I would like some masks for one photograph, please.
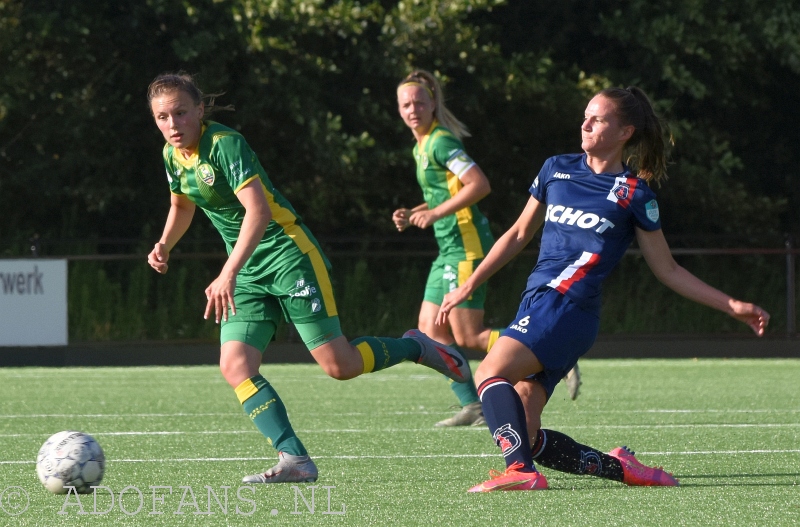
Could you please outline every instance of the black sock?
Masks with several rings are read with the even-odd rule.
[[[623,478],[623,471],[619,460],[590,447],[578,443],[566,435],[557,431],[540,429],[532,449],[533,459],[540,465],[564,472],[581,475],[590,475],[622,482]]]

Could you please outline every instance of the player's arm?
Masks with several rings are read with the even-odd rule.
[[[473,164],[468,170],[461,175],[459,179],[463,186],[456,194],[433,209],[427,211],[427,206],[422,210],[412,212],[409,218],[411,224],[423,229],[429,227],[438,220],[453,214],[462,209],[475,204],[491,192],[491,188],[488,179],[477,164]]]
[[[160,239],[155,245],[153,249],[148,256],[148,263],[153,269],[162,274],[167,273],[169,254],[172,249],[189,228],[196,208],[195,204],[184,195],[180,194],[171,194],[171,204],[164,230]]]
[[[227,320],[227,306],[231,307],[232,313],[235,314],[235,306],[233,298],[237,274],[252,255],[261,240],[272,218],[272,214],[259,178],[255,178],[239,189],[236,196],[245,209],[245,213],[238,238],[219,276],[206,288],[207,304],[204,315],[206,319],[214,308],[216,323],[223,317]]]
[[[737,300],[707,284],[678,264],[672,256],[670,250],[661,230],[651,231],[646,231],[637,227],[636,232],[637,241],[644,257],[649,266],[659,281],[679,294],[689,299],[721,311],[743,322],[752,328],[757,335],[762,336],[768,323],[770,316],[767,312],[758,306]]]
[[[482,284],[511,260],[526,247],[543,223],[545,218],[546,206],[531,195],[524,210],[511,228],[498,239],[484,259],[471,276],[457,289],[445,295],[437,317],[436,324],[442,324],[446,323],[449,311],[467,299]]]

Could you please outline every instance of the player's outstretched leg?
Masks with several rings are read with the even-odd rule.
[[[624,474],[619,460],[593,448],[579,443],[570,437],[560,432],[546,429],[538,429],[532,449],[532,458],[538,464],[559,471],[579,475],[589,475],[615,481],[622,482]]]
[[[651,468],[640,463],[626,447],[616,448],[607,454],[585,445],[578,443],[570,437],[560,432],[552,430],[540,429],[532,448],[533,460],[540,465],[567,473],[579,475],[588,475],[621,482],[633,486],[678,486],[678,480],[660,468]]]
[[[679,481],[672,474],[665,471],[660,467],[650,467],[643,464],[636,459],[633,452],[625,446],[621,446],[612,450],[608,455],[620,461],[624,474],[623,482],[630,486],[679,486]]]
[[[466,382],[472,378],[468,362],[458,351],[448,346],[442,344],[430,338],[422,332],[417,329],[413,329],[406,332],[403,336],[404,339],[411,339],[415,341],[420,345],[421,351],[419,358],[416,362],[436,370],[453,380],[457,382]]]
[[[460,384],[471,378],[468,362],[458,351],[431,339],[418,330],[410,330],[401,338],[375,337],[359,337],[348,343],[344,339],[337,344],[343,344],[350,349],[336,348],[333,341],[312,350],[312,355],[328,374],[336,378],[348,379],[363,374],[379,371],[388,368],[405,361],[413,361],[432,368]],[[344,354],[350,357],[349,371],[347,376],[340,377],[330,371],[337,368],[331,368]],[[358,366],[360,371],[352,372],[353,356],[360,357]]]
[[[279,452],[279,462],[274,466],[263,473],[247,476],[243,478],[243,483],[254,483],[315,482],[318,477],[318,471],[316,466],[308,455],[297,456]]]
[[[582,383],[581,376],[578,364],[576,363],[575,365],[567,374],[563,379],[565,383],[571,400],[576,400],[579,394],[579,389]]]

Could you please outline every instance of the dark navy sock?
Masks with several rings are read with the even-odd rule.
[[[534,470],[531,452],[527,447],[530,443],[527,431],[525,412],[520,398],[516,391],[507,379],[500,377],[492,377],[483,381],[478,387],[478,393],[481,400],[485,419],[496,443],[501,448],[507,467],[515,463],[522,463],[521,471],[530,471]]]
[[[532,449],[532,457],[540,464],[546,467],[573,474],[595,476],[616,481],[623,481],[623,472],[619,460],[595,449],[578,443],[568,436],[557,431],[541,429],[538,433],[536,441]]]

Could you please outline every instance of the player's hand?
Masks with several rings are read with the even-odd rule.
[[[451,310],[468,299],[472,293],[465,283],[463,285],[445,295],[436,318],[435,323],[438,325],[446,325],[448,322],[448,317]]]
[[[431,226],[434,223],[440,219],[436,213],[432,210],[420,210],[422,211],[413,212],[408,219],[409,223],[421,229],[424,229]]]
[[[411,210],[406,208],[396,209],[392,215],[392,219],[398,231],[402,232],[404,230],[409,226],[409,217],[411,214]]]
[[[768,325],[770,317],[769,313],[758,306],[750,303],[746,303],[737,300],[733,300],[729,303],[732,310],[731,316],[750,326],[753,331],[759,336],[763,336]]]
[[[215,316],[215,322],[219,323],[221,319],[228,320],[228,306],[233,316],[236,314],[236,310],[233,295],[236,284],[236,275],[232,276],[226,273],[222,273],[206,288],[205,292],[207,299],[207,305],[204,314],[204,319],[208,319],[213,309]]]
[[[157,272],[164,275],[168,270],[168,266],[167,262],[169,258],[169,251],[164,243],[156,243],[153,250],[149,254],[147,259],[150,266]]]

